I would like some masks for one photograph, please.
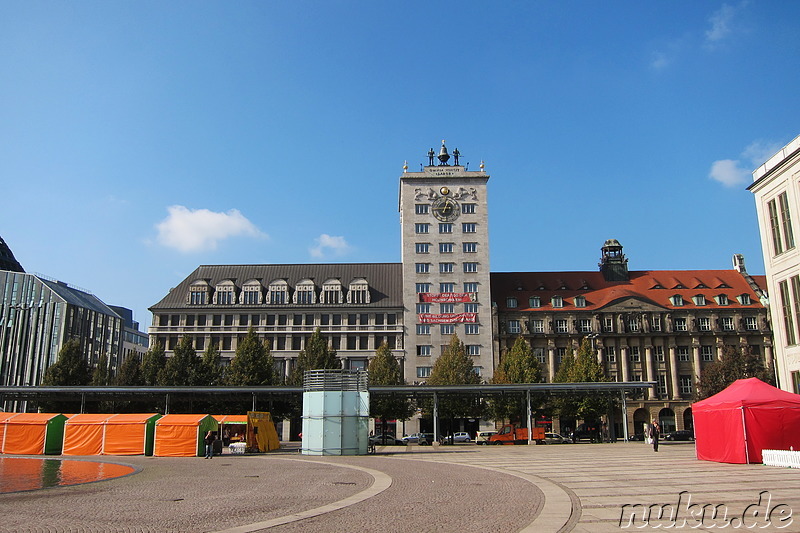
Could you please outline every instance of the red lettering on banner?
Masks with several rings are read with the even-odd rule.
[[[419,294],[421,302],[444,303],[460,303],[473,301],[472,293],[421,293]]]
[[[424,313],[418,315],[419,323],[423,324],[472,323],[477,322],[477,313],[450,313],[438,314]]]

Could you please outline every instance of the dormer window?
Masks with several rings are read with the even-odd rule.
[[[242,287],[242,292],[240,296],[240,303],[247,305],[258,305],[262,303],[262,286],[258,280],[248,280]]]
[[[541,307],[541,300],[539,296],[533,296],[529,298],[529,307],[533,308],[537,308]]]
[[[739,303],[742,305],[751,305],[752,301],[749,294],[741,294],[738,298]]]
[[[673,306],[682,306],[684,305],[684,301],[681,295],[673,295],[670,299]]]
[[[316,299],[315,286],[313,281],[309,279],[304,279],[296,284],[293,298],[293,303],[301,305],[310,305],[316,303]]]
[[[189,292],[189,305],[206,305],[208,302],[209,287],[207,282],[203,280],[195,281],[190,287]]]
[[[560,296],[553,296],[551,299],[551,303],[552,307],[557,308],[562,308],[563,306],[563,298]]]
[[[584,296],[576,296],[574,299],[574,303],[575,307],[581,308],[586,307],[586,300]]]
[[[727,295],[725,294],[720,294],[715,297],[715,299],[718,305],[729,305],[729,300]]]
[[[236,303],[235,294],[235,286],[232,280],[227,280],[218,284],[216,287],[214,298],[216,304],[221,305],[231,305]]]
[[[268,285],[268,300],[271,305],[281,305],[289,303],[288,294],[288,283],[284,280],[275,280]]]
[[[698,306],[702,306],[706,305],[706,300],[704,295],[700,294],[693,296],[693,300],[694,304]]]
[[[322,288],[321,303],[330,304],[343,304],[343,294],[341,281],[337,279],[329,279],[324,282]]]
[[[370,297],[369,286],[367,282],[364,278],[359,278],[352,281],[349,285],[347,297],[347,302],[351,304],[366,304],[370,303]]]
[[[517,298],[513,297],[508,297],[506,303],[506,307],[509,308],[517,308],[518,304],[518,302]]]

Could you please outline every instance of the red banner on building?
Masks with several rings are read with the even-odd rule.
[[[420,293],[420,299],[422,302],[443,303],[456,303],[469,302],[473,301],[472,293]]]
[[[438,314],[424,313],[418,315],[419,323],[424,324],[436,324],[459,323],[473,323],[477,322],[477,313],[450,313]]]

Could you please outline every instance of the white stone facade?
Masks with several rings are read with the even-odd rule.
[[[797,227],[800,211],[800,135],[753,172],[754,182],[748,188],[755,196],[770,304],[779,387],[784,390],[800,393],[800,252],[796,242],[799,236]]]

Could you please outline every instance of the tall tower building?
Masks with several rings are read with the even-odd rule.
[[[400,180],[399,207],[401,218],[404,323],[407,330],[406,343],[405,378],[407,382],[423,382],[430,374],[434,362],[455,334],[465,343],[469,355],[473,358],[475,371],[484,379],[490,378],[493,372],[488,223],[487,183],[489,178],[481,162],[479,171],[469,171],[459,163],[460,154],[457,148],[450,154],[443,140],[438,156],[432,148],[428,153],[428,164],[422,167],[420,172],[409,172],[406,164]]]

